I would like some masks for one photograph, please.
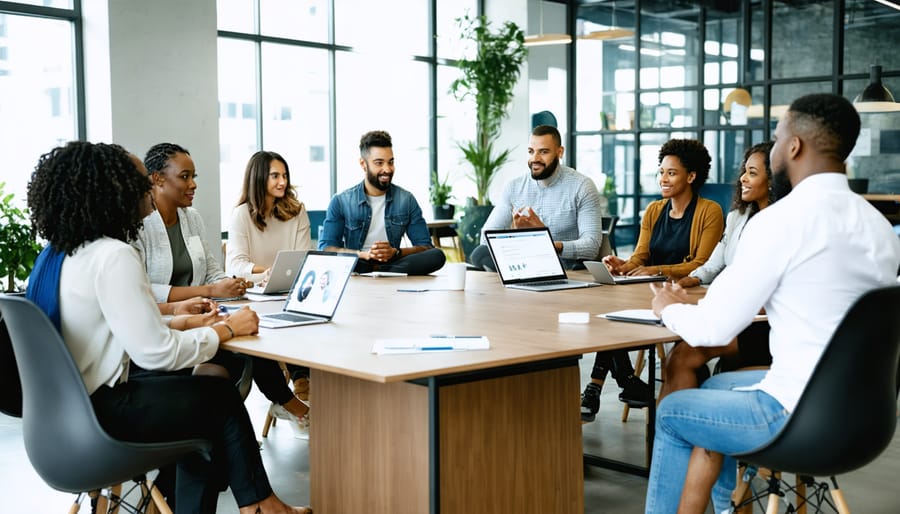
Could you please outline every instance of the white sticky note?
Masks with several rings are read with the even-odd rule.
[[[587,312],[563,312],[558,315],[559,323],[588,323],[590,319],[590,314]]]

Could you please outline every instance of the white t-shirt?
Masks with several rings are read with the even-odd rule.
[[[363,251],[368,251],[374,242],[379,241],[388,241],[385,226],[385,215],[386,195],[376,196],[372,196],[366,195],[369,204],[372,212],[372,216],[368,232],[362,248]]]

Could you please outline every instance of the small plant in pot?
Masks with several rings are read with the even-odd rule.
[[[28,211],[15,205],[13,193],[5,194],[5,183],[0,182],[0,279],[3,283],[0,289],[7,292],[17,292],[17,282],[24,282],[30,274],[36,259],[42,249],[41,245],[37,242],[28,218]]]
[[[452,191],[452,186],[449,182],[449,175],[441,180],[437,172],[432,170],[431,183],[429,190],[429,196],[432,207],[435,220],[444,219],[452,219],[454,214],[455,207],[449,203],[449,199],[453,198]]]

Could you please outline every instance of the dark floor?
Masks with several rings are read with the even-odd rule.
[[[4,499],[3,513],[63,513],[68,508],[74,496],[53,491],[39,479],[29,465],[23,448],[20,420],[0,415],[0,490]],[[597,422],[583,425],[585,451],[628,460],[642,465],[644,457],[644,435],[645,411],[633,410],[627,423],[621,423],[622,405],[617,399],[618,389],[609,383],[603,393]],[[900,513],[900,498],[895,489],[900,473],[900,436],[895,436],[894,442],[876,461],[860,471],[841,477],[841,484],[851,508],[858,513]],[[262,454],[275,492],[289,503],[303,505],[308,504],[308,441],[296,439],[288,426],[278,425],[272,429],[264,443]],[[585,513],[642,513],[646,486],[646,479],[608,470],[590,467],[585,469]],[[259,434],[267,406],[265,399],[255,389],[248,398],[247,406]],[[237,514],[237,507],[228,491],[220,495],[219,512],[225,514]],[[587,356],[581,363],[583,380],[587,381],[592,356]],[[80,512],[89,512],[84,506]]]

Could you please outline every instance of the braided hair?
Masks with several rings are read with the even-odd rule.
[[[701,141],[690,139],[671,139],[662,145],[658,157],[660,165],[666,156],[671,155],[677,157],[689,173],[694,171],[695,179],[690,184],[693,193],[696,194],[708,178],[711,164],[711,158],[705,146]]]
[[[285,159],[276,152],[266,151],[258,151],[249,159],[244,175],[242,192],[237,205],[247,204],[251,219],[256,227],[261,231],[265,230],[266,224],[265,201],[268,188],[268,180],[271,163],[277,159],[285,168],[287,185],[284,196],[280,198],[275,198],[271,215],[282,221],[290,220],[300,213],[302,204],[298,199],[291,183],[289,167]]]
[[[125,242],[135,239],[142,224],[141,203],[150,190],[150,182],[140,173],[136,164],[126,150],[119,145],[76,141],[56,148],[41,156],[28,186],[27,200],[31,215],[31,223],[39,235],[50,242],[59,251],[71,256],[81,245],[103,237],[109,237]]]
[[[189,151],[179,145],[172,143],[160,143],[151,147],[148,151],[144,159],[144,164],[149,174],[158,173],[166,167],[166,163],[178,153],[183,153],[190,156]]]
[[[732,209],[736,209],[742,214],[749,209],[750,213],[748,218],[753,216],[760,210],[757,202],[746,202],[742,200],[741,193],[741,184],[740,177],[744,172],[748,159],[754,154],[759,153],[764,156],[765,171],[768,183],[771,184],[772,174],[770,166],[770,152],[774,142],[769,141],[757,144],[751,147],[745,151],[739,170],[738,177],[732,201]],[[768,187],[768,201],[769,205],[775,202],[776,198],[775,192],[772,187]]]

